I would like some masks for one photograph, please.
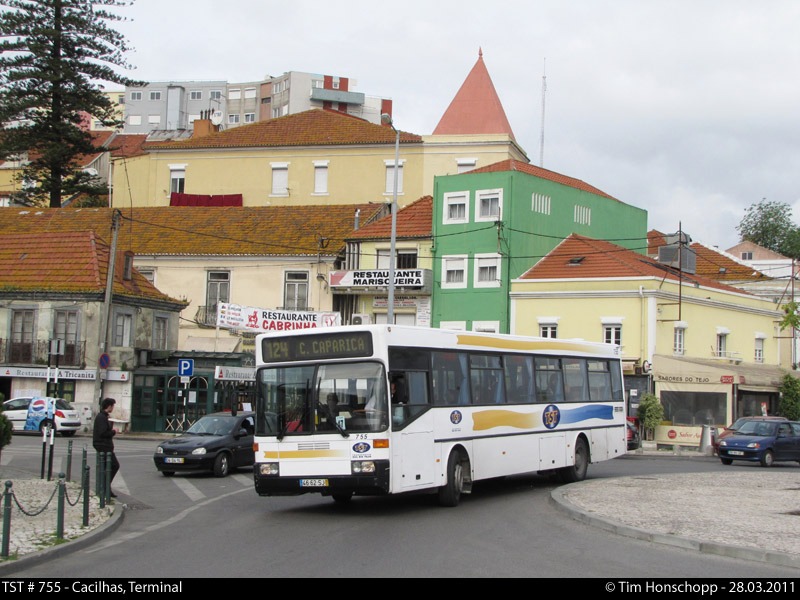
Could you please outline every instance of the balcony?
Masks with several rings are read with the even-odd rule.
[[[5,364],[28,365],[48,365],[50,340],[38,340],[31,342],[18,342],[0,338],[0,363]],[[85,362],[85,355],[86,341],[79,341],[71,344],[66,344],[64,354],[57,357],[52,357],[51,364],[55,365],[57,359],[59,366],[82,367]]]

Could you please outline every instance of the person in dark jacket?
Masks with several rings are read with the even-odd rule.
[[[110,414],[113,410],[116,402],[114,398],[105,398],[101,404],[101,410],[95,418],[93,430],[93,447],[98,452],[105,452],[111,454],[111,471],[110,482],[112,482],[120,467],[120,465],[114,452],[114,445],[113,438],[116,433],[111,424],[110,419]],[[116,497],[112,490],[111,496]]]

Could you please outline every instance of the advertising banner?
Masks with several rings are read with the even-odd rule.
[[[55,409],[55,398],[48,398],[34,397],[29,404],[24,431],[38,431],[43,420],[47,419],[52,423],[54,419]]]
[[[283,331],[312,328],[341,326],[341,318],[339,312],[308,312],[275,310],[224,303],[220,303],[218,307],[217,320],[217,326],[230,329],[238,329],[256,332]]]

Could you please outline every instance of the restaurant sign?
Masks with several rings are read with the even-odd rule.
[[[246,330],[256,332],[279,331],[337,326],[341,325],[341,318],[339,312],[311,312],[275,310],[225,303],[219,303],[217,317],[217,326],[224,328]]]

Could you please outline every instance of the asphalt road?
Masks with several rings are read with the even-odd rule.
[[[120,440],[116,448],[122,467],[114,487],[127,507],[123,521],[115,532],[88,548],[25,570],[20,577],[130,578],[263,577],[522,577],[627,579],[638,578],[688,578],[797,577],[797,570],[674,549],[610,534],[570,519],[550,504],[550,494],[556,483],[535,474],[482,483],[454,509],[439,508],[433,496],[403,496],[384,498],[357,498],[343,507],[317,495],[286,498],[259,498],[253,490],[251,476],[245,469],[224,480],[201,474],[166,478],[157,473],[151,461],[155,442]],[[726,469],[715,459],[630,456],[589,467],[591,478]],[[38,475],[41,452],[38,438],[16,435],[13,444],[3,451],[0,463],[7,470],[26,470]],[[76,456],[86,438],[75,438]],[[59,453],[67,444],[60,440]]]

